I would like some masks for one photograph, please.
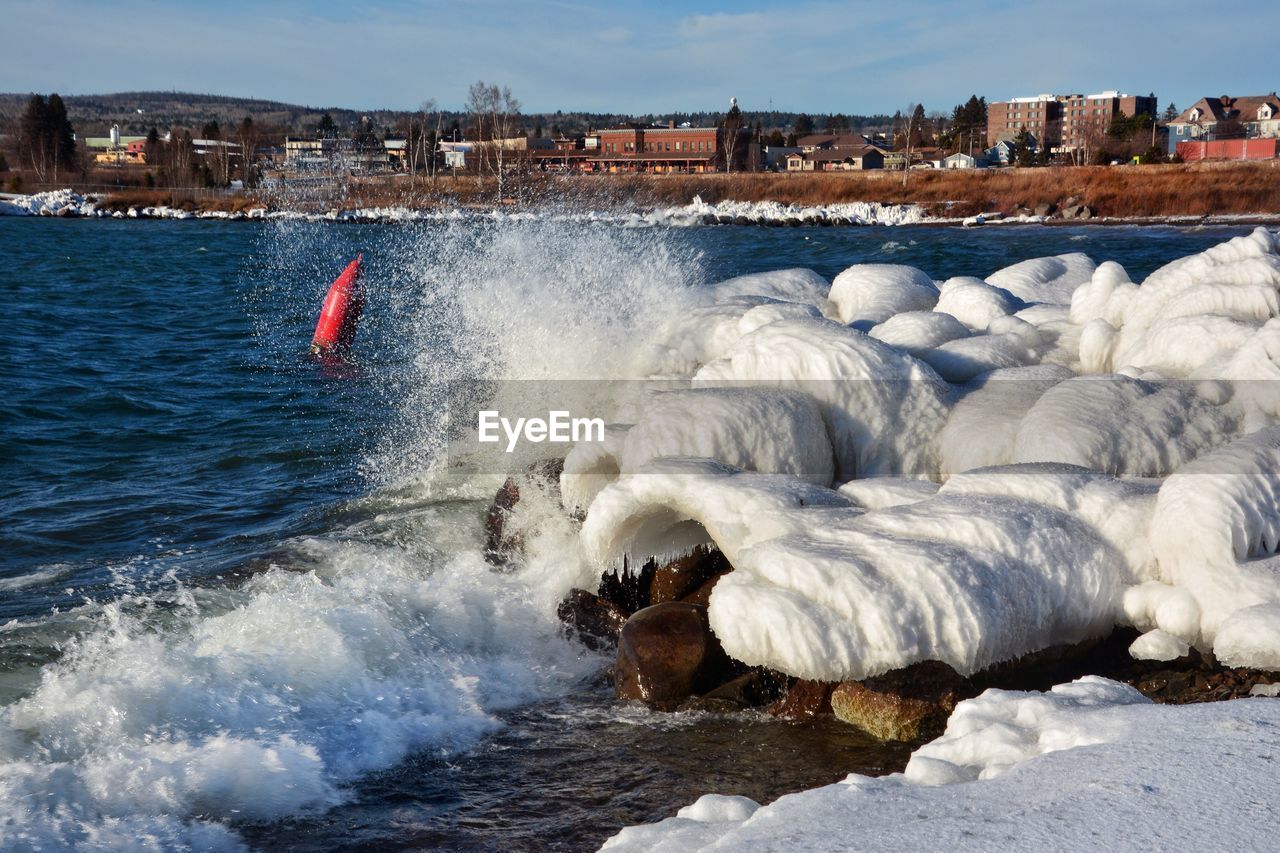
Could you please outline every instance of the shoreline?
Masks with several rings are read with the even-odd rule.
[[[489,220],[559,220],[620,225],[626,227],[684,227],[730,225],[766,227],[836,227],[913,226],[917,227],[1062,226],[1164,226],[1183,227],[1245,225],[1280,226],[1280,212],[1177,214],[1157,216],[1094,216],[1071,218],[1053,215],[985,213],[972,216],[930,216],[922,205],[851,202],[809,206],[771,201],[750,202],[729,200],[709,204],[698,197],[684,206],[631,206],[622,205],[571,212],[560,209],[563,203],[545,202],[518,208],[499,209],[497,205],[459,204],[450,207],[366,206],[335,207],[321,212],[250,203],[230,211],[208,206],[123,205],[109,194],[79,194],[69,189],[28,195],[0,193],[0,216],[106,220],[301,221],[346,224],[393,224],[438,223]]]

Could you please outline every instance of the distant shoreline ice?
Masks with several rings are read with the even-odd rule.
[[[725,201],[710,204],[697,197],[688,205],[628,210],[589,210],[573,212],[557,208],[511,211],[475,208],[421,209],[401,206],[334,209],[322,213],[257,207],[242,211],[200,210],[192,211],[165,205],[130,207],[124,211],[107,209],[98,195],[81,195],[67,188],[28,195],[0,193],[0,216],[30,216],[108,219],[260,221],[277,220],[348,223],[429,223],[475,221],[552,219],[613,224],[625,227],[684,227],[722,225],[749,225],[783,227],[810,226],[939,226],[1128,224],[1179,225],[1280,223],[1280,213],[1228,214],[1205,216],[1129,217],[1106,217],[1087,220],[1061,220],[1035,215],[1005,216],[996,212],[967,217],[930,217],[920,205],[855,202],[810,206],[765,202]]]

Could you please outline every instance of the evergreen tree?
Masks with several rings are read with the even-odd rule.
[[[1174,103],[1170,102],[1167,106],[1163,114],[1163,120],[1166,122],[1174,121],[1178,116],[1180,112]]]
[[[795,133],[798,137],[808,135],[813,133],[814,127],[812,119],[806,114],[801,113],[796,117],[793,128]]]
[[[1029,167],[1035,165],[1035,146],[1034,139],[1024,127],[1017,134],[1012,141],[1014,146],[1012,152],[1014,165],[1021,167]]]
[[[19,157],[36,175],[39,180],[43,181],[51,168],[49,161],[49,149],[46,143],[48,122],[48,106],[43,96],[33,94],[29,100],[19,121],[18,140],[18,149]]]
[[[74,171],[77,166],[76,147],[74,130],[69,121],[64,102],[56,92],[49,96],[47,107],[47,131],[51,148],[51,158],[53,166],[53,179],[57,182],[59,170]]]
[[[910,132],[911,136],[909,143],[911,148],[920,148],[926,141],[927,129],[929,124],[926,117],[925,110],[922,104],[916,104],[910,119]]]
[[[32,169],[40,181],[51,179],[57,182],[60,171],[73,171],[77,164],[74,131],[68,119],[65,105],[60,97],[55,92],[47,100],[39,95],[32,95],[19,120],[18,129],[18,154],[21,161]]]
[[[337,137],[337,127],[331,115],[326,111],[321,117],[317,126],[317,133],[320,138],[331,139]]]

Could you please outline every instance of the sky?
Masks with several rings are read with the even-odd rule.
[[[430,98],[443,108],[461,108],[469,85],[477,80],[508,85],[527,112],[582,110],[640,115],[727,108],[731,96],[745,109],[871,114],[904,109],[915,102],[945,112],[975,93],[992,101],[1044,92],[1087,93],[1115,89],[1185,106],[1202,96],[1258,94],[1280,89],[1273,39],[1280,26],[1279,0],[1236,0],[1224,7],[1198,0],[905,0],[782,2],[777,0],[580,2],[549,0],[324,0],[280,2],[271,0],[0,0],[5,49],[0,52],[0,91],[87,94],[148,90],[176,90],[260,98],[323,107],[414,109]]]

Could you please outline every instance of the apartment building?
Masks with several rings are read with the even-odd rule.
[[[1093,94],[1044,94],[991,103],[988,108],[987,146],[992,147],[1001,141],[1013,139],[1024,128],[1035,140],[1038,148],[1047,147],[1053,151],[1069,151],[1088,148],[1107,130],[1118,115],[1135,116],[1141,114],[1156,116],[1157,100],[1154,95],[1136,96],[1110,90]]]

